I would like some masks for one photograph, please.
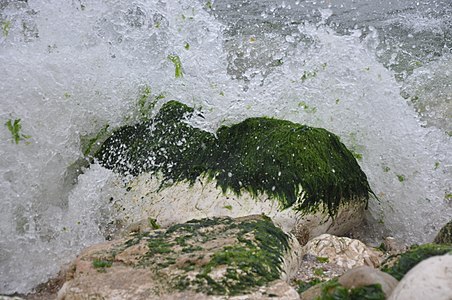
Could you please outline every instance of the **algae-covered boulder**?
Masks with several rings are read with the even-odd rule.
[[[405,274],[422,261],[431,257],[436,256],[443,255],[448,253],[452,253],[452,245],[444,244],[446,245],[428,244],[417,246],[413,246],[406,252],[401,254],[394,257],[391,257],[382,265],[381,270],[391,275],[398,280],[401,280]]]
[[[59,299],[85,299],[89,296],[99,299],[154,299],[158,297],[162,299],[208,299],[205,295],[220,296],[233,296],[254,293],[266,287],[274,288],[275,281],[288,277],[298,265],[297,260],[292,260],[299,245],[272,222],[267,216],[249,216],[240,219],[221,218],[193,220],[172,226],[165,230],[148,231],[115,241],[91,247],[84,251],[76,260],[72,279],[65,283],[59,294]]]
[[[367,179],[353,156],[335,135],[323,129],[310,127],[282,120],[267,118],[251,118],[234,125],[220,127],[215,134],[191,126],[188,122],[195,110],[175,100],[164,104],[154,119],[131,126],[120,127],[105,141],[95,156],[102,165],[124,175],[132,175],[136,177],[126,187],[129,198],[138,199],[132,206],[122,199],[114,199],[120,207],[119,211],[132,212],[126,218],[134,222],[151,216],[164,225],[173,224],[195,218],[215,216],[240,216],[257,213],[265,213],[289,230],[302,219],[310,226],[315,223],[318,230],[311,235],[327,232],[339,234],[358,224],[371,193]]]
[[[443,226],[442,228],[438,233],[433,242],[439,244],[452,244],[452,221],[450,221],[450,222]]]

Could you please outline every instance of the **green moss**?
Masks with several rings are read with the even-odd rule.
[[[316,259],[318,262],[323,263],[327,263],[329,262],[329,258],[327,257],[321,257],[317,256]]]
[[[447,253],[452,251],[452,245],[425,244],[420,246],[412,246],[410,250],[402,254],[397,258],[396,262],[390,265],[386,262],[381,268],[381,270],[391,275],[398,280],[401,280],[405,274],[420,262],[430,257],[439,255],[443,255]]]
[[[443,226],[442,228],[437,235],[434,240],[434,243],[439,244],[452,244],[452,221],[450,221],[450,222]]]
[[[92,263],[93,267],[99,272],[106,272],[105,268],[110,268],[112,265],[112,261],[107,260],[95,259],[94,259]]]
[[[343,286],[336,281],[338,280],[332,280],[323,284],[321,296],[316,298],[316,300],[385,300],[386,298],[380,284],[375,284],[357,288],[349,289]]]
[[[163,254],[172,252],[171,246],[172,248],[173,244],[169,243],[164,240],[164,237],[157,237],[159,238],[154,238],[149,240],[148,244],[149,250],[148,255]]]
[[[325,271],[324,270],[323,268],[315,268],[313,271],[314,275],[319,276],[323,276]]]
[[[325,282],[324,281],[318,278],[315,278],[307,282],[299,280],[292,283],[296,286],[296,288],[298,293],[300,294],[312,287],[323,282]]]
[[[280,202],[282,208],[292,207],[303,212],[315,212],[322,203],[330,215],[335,216],[341,201],[354,200],[367,201],[371,192],[367,179],[352,154],[339,140],[337,136],[323,129],[310,127],[286,121],[262,117],[249,119],[229,127],[224,126],[218,129],[216,135],[188,125],[185,121],[194,113],[194,109],[176,101],[171,101],[164,104],[154,119],[131,126],[125,126],[117,130],[102,146],[96,155],[103,166],[125,174],[137,175],[143,172],[159,172],[163,174],[162,186],[181,181],[195,182],[198,177],[205,176],[212,180],[224,191],[230,190],[239,195],[245,191],[257,196],[264,193]]]
[[[240,243],[232,246],[225,246],[222,250],[215,253],[207,264],[202,267],[200,272],[196,277],[192,284],[196,286],[196,291],[210,294],[217,294],[236,295],[241,294],[255,287],[263,285],[280,277],[283,260],[283,254],[288,248],[288,237],[282,230],[274,226],[272,222],[266,219],[261,219],[230,225],[237,225],[239,232],[237,235]],[[226,274],[220,279],[213,279],[210,275],[216,268],[226,267]],[[255,236],[255,240],[244,238],[251,233]]]

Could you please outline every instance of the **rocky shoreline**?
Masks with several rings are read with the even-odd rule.
[[[166,102],[153,119],[146,118],[140,123],[119,128],[101,139],[100,147],[87,152],[88,158],[96,158],[103,166],[116,172],[124,187],[122,196],[111,199],[115,227],[103,228],[106,242],[86,248],[70,266],[65,266],[57,277],[39,286],[29,295],[14,295],[11,299],[56,299],[60,300],[91,299],[367,299],[423,299],[425,294],[432,299],[449,299],[452,294],[452,274],[446,269],[452,267],[452,222],[446,225],[431,244],[406,246],[388,237],[376,248],[349,237],[358,232],[363,235],[362,224],[368,201],[374,197],[366,178],[352,154],[335,135],[325,130],[268,118],[252,118],[229,127],[221,127],[215,135],[190,126],[186,121],[195,113],[194,109],[175,101]],[[12,297],[0,296],[0,300]]]
[[[254,215],[237,219],[225,218],[198,220],[163,229],[156,229],[149,226],[138,231],[124,232],[124,238],[87,248],[74,262],[56,277],[37,287],[35,291],[27,295],[0,296],[0,299],[32,300],[39,299],[321,299],[425,299],[422,295],[427,295],[432,299],[448,299],[452,293],[450,283],[452,279],[447,270],[452,264],[452,237],[447,230],[452,223],[446,224],[435,239],[446,242],[442,244],[430,244],[408,247],[388,237],[378,248],[367,246],[358,240],[326,234],[311,239],[302,247],[294,236],[283,232],[266,217]],[[197,280],[207,264],[210,268],[212,282]],[[188,274],[193,280],[174,285],[174,278],[182,279],[181,274]],[[244,248],[227,259],[224,248],[238,250],[241,242]],[[266,243],[252,242],[253,237],[268,233]],[[274,256],[259,256],[269,249],[284,251]],[[239,271],[245,269],[241,275],[228,276],[226,270]],[[203,257],[216,258],[220,264],[215,266]],[[263,274],[256,273],[258,263],[262,263]],[[166,235],[167,241],[159,237],[154,242],[152,236]],[[248,243],[257,247],[250,249],[246,247]],[[264,265],[272,260],[274,265]],[[278,241],[272,247],[270,241]],[[277,267],[279,261],[281,270]]]

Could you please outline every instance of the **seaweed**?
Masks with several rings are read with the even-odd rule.
[[[293,282],[296,288],[298,293],[300,294],[312,287],[323,282],[325,282],[324,281],[318,278],[315,278],[311,280],[306,282],[305,281],[297,280]]]
[[[434,256],[443,255],[447,253],[452,252],[452,244],[425,244],[420,246],[416,245],[412,246],[408,251],[399,255],[396,259],[395,263],[389,264],[389,261],[394,260],[391,258],[382,265],[381,270],[391,275],[398,280],[401,280],[406,273],[419,263],[424,260],[430,257]]]
[[[6,20],[2,22],[2,32],[5,38],[8,36],[11,26],[11,22],[10,20]]]
[[[169,54],[167,58],[174,64],[175,68],[175,78],[183,77],[183,74],[181,61],[179,56],[173,54]]]
[[[10,118],[5,124],[5,125],[11,133],[13,141],[14,142],[18,145],[20,141],[24,141],[27,139],[31,138],[31,136],[23,134],[20,132],[22,127],[21,123],[21,119],[15,119],[13,122]]]
[[[321,204],[325,205],[329,214],[334,216],[338,210],[341,200],[346,201],[350,199],[368,199],[370,189],[365,175],[361,170],[353,156],[339,140],[337,136],[323,129],[310,127],[282,120],[261,117],[247,119],[230,127],[221,127],[217,132],[219,146],[213,161],[210,165],[209,176],[215,179],[223,190],[230,189],[239,195],[244,190],[255,196],[264,193],[274,199],[278,199],[282,208],[293,207],[299,211],[308,212],[315,211]]]
[[[380,284],[376,284],[370,285],[349,289],[339,284],[336,278],[327,282],[322,285],[322,289],[321,296],[315,299],[318,300],[385,300],[386,296],[384,293]]]

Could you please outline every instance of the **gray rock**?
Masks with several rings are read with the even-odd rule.
[[[447,254],[442,256],[437,256],[429,258],[421,262],[409,271],[403,278],[390,296],[389,300],[422,300],[426,299],[445,300],[452,300],[452,255]]]
[[[298,269],[299,245],[295,238],[290,236],[274,225],[270,219],[261,215],[256,215],[236,219],[226,218],[203,219],[175,225],[165,230],[138,233],[129,237],[90,247],[79,256],[74,264],[73,274],[68,274],[69,280],[63,286],[58,294],[58,299],[72,300],[79,299],[215,299],[267,299],[274,295],[280,299],[298,299],[298,293],[281,279],[288,279],[293,271]]]
[[[340,277],[338,281],[343,286],[351,289],[375,284],[380,284],[387,298],[392,292],[399,282],[392,276],[377,269],[372,268],[367,266],[362,266],[350,270]]]
[[[361,241],[344,237],[339,237],[328,234],[323,234],[309,241],[303,248],[304,253],[328,259],[328,262],[336,264],[346,269],[351,269],[356,267],[365,265],[375,267],[379,266],[382,254],[368,247],[363,243]]]

